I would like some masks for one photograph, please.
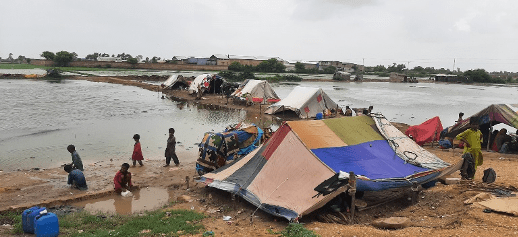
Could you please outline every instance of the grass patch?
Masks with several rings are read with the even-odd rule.
[[[282,237],[319,237],[319,235],[318,235],[312,231],[307,229],[302,225],[304,224],[296,223],[290,223],[285,229],[280,232],[273,233],[271,230],[271,234],[276,234],[281,236]]]
[[[0,214],[0,225],[7,224],[14,226],[11,232],[14,234],[21,234],[23,233],[22,222],[22,212],[6,212]]]
[[[174,210],[167,212],[160,210],[140,215],[125,216],[123,215],[103,216],[102,214],[94,215],[84,212],[80,212],[60,217],[60,236],[158,236],[164,234],[167,236],[175,236],[191,234],[197,234],[205,228],[198,222],[205,217],[202,214],[186,210]]]
[[[40,68],[44,69],[47,67],[34,65],[28,64],[0,64],[0,69],[31,69]]]

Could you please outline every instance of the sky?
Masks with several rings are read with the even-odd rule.
[[[301,0],[147,0],[90,0],[86,1],[70,0],[0,0],[0,57],[6,59],[11,52],[16,58],[20,55],[31,58],[39,58],[43,51],[57,52],[61,51],[76,52],[80,58],[95,52],[113,54],[127,53],[136,56],[170,58],[174,56],[209,57],[214,54],[223,54],[265,57],[278,57],[291,61],[337,61],[354,63],[367,66],[405,64],[408,69],[418,66],[451,69],[463,71],[482,68],[490,72],[495,71],[518,72],[518,1],[512,0]]]

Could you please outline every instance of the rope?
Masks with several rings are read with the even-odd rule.
[[[283,182],[276,187],[274,191],[271,192],[267,198],[263,201],[261,203],[251,215],[250,217],[250,221],[252,224],[253,220],[253,217],[256,212],[262,205],[264,203],[268,200],[269,200],[269,199],[274,192],[276,192],[277,189],[289,179],[287,177]]]

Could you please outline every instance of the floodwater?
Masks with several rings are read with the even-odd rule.
[[[169,127],[175,128],[177,140],[177,153],[182,161],[194,161],[198,150],[197,146],[206,131],[222,131],[226,126],[245,120],[247,114],[243,111],[211,110],[201,109],[193,105],[162,99],[160,94],[136,87],[105,83],[100,83],[78,80],[63,80],[56,82],[41,80],[0,80],[0,93],[3,97],[0,110],[0,169],[5,171],[21,169],[57,167],[62,164],[71,162],[71,155],[65,148],[70,144],[74,144],[86,167],[93,162],[112,159],[130,161],[134,144],[133,135],[137,133],[141,136],[140,142],[145,159],[163,159]]]
[[[83,208],[93,214],[101,212],[104,213],[131,214],[158,209],[168,203],[170,199],[174,197],[173,193],[163,188],[153,187],[147,187],[132,192],[133,196],[125,197],[118,195],[107,196],[102,198],[94,199],[73,203],[72,206]]]
[[[206,131],[222,131],[227,126],[244,120],[253,121],[254,117],[244,111],[226,110],[207,110],[188,103],[177,102],[161,98],[161,94],[132,86],[76,80],[49,81],[45,80],[0,80],[0,93],[3,97],[0,106],[0,170],[8,171],[18,169],[49,168],[72,162],[70,154],[66,149],[67,145],[74,144],[86,167],[96,161],[119,160],[130,161],[134,143],[132,136],[136,133],[140,134],[144,159],[162,159],[168,134],[168,128],[172,127],[176,128],[177,150],[181,162],[196,161],[197,146]],[[374,106],[374,112],[382,112],[390,121],[406,123],[412,125],[419,124],[432,117],[439,116],[444,127],[452,125],[457,118],[459,112],[464,112],[467,117],[490,105],[503,103],[518,104],[518,87],[423,83],[412,84],[381,82],[303,82],[296,83],[281,83],[272,85],[280,98],[285,98],[296,85],[322,88],[330,97],[342,107],[348,105],[353,108]]]

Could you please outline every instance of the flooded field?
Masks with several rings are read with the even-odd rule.
[[[136,133],[140,134],[143,153],[145,159],[157,160],[162,159],[166,143],[168,127],[175,127],[178,144],[177,151],[181,161],[196,161],[197,146],[206,131],[222,131],[227,125],[254,118],[248,118],[246,112],[238,110],[208,110],[191,104],[161,99],[161,94],[136,87],[78,80],[47,81],[43,80],[6,80],[0,80],[0,92],[3,96],[3,101],[0,105],[0,169],[5,171],[21,169],[56,167],[67,162],[71,162],[70,154],[66,149],[67,145],[74,144],[85,165],[100,161],[118,160],[130,161],[134,143],[132,136]],[[391,121],[415,125],[435,116],[440,116],[444,127],[452,125],[461,111],[469,116],[494,103],[504,103],[517,104],[518,88],[514,87],[423,83],[411,84],[380,82],[303,82],[296,83],[281,83],[272,85],[277,94],[283,99],[298,85],[323,88],[326,93],[341,106],[362,107],[374,106],[374,112],[381,112]]]

